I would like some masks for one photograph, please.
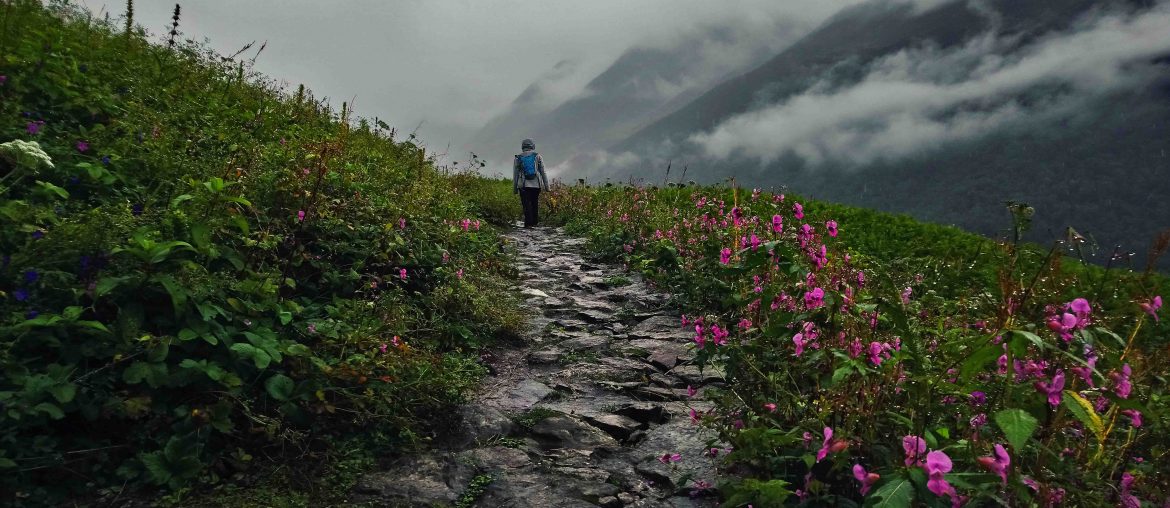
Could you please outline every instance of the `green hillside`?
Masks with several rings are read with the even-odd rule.
[[[737,474],[719,485],[726,505],[930,506],[1015,504],[1101,506],[1144,499],[1163,500],[1170,492],[1161,473],[1168,468],[1166,351],[1170,329],[1157,315],[1168,281],[1153,271],[1106,270],[1074,257],[1079,241],[1047,248],[1015,242],[1028,225],[1032,211],[1020,205],[1003,212],[1010,238],[1000,241],[885,213],[724,186],[650,188],[577,186],[557,188],[551,197],[557,218],[573,232],[587,236],[594,256],[624,263],[670,291],[684,310],[681,322],[695,328],[699,361],[725,368],[728,387],[711,395],[717,407],[701,418],[732,446],[722,462]],[[903,452],[905,442],[922,444],[925,463]]]
[[[344,492],[343,469],[379,450],[405,450],[436,433],[431,417],[459,400],[481,375],[477,352],[496,338],[513,336],[522,321],[504,288],[511,271],[495,229],[479,219],[456,179],[441,175],[420,145],[387,126],[331,109],[305,89],[285,90],[249,70],[256,49],[225,59],[200,46],[174,40],[154,45],[131,19],[101,20],[66,4],[16,1],[0,7],[0,244],[0,504],[54,505],[66,498],[106,501],[153,484],[172,490],[248,477],[301,484],[307,477]]]

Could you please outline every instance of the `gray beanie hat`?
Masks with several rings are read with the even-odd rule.
[[[528,149],[534,150],[536,146],[534,141],[531,139],[524,139],[522,142],[522,150],[530,150]]]

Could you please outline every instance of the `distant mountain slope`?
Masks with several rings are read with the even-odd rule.
[[[582,92],[551,109],[535,104],[533,98],[541,94],[542,82],[534,83],[520,95],[506,111],[491,120],[476,135],[469,144],[478,152],[494,158],[517,151],[520,140],[527,137],[536,138],[541,151],[557,161],[579,151],[598,150],[627,138],[632,133],[689,102],[719,81],[757,65],[770,56],[783,42],[792,39],[793,26],[781,23],[763,37],[758,31],[744,31],[724,26],[704,27],[684,35],[673,44],[630,48],[587,84]]]
[[[634,154],[635,164],[577,169],[593,178],[634,176],[657,182],[668,159],[689,164],[688,178],[714,182],[733,175],[744,186],[786,185],[800,192],[846,203],[908,213],[925,220],[951,224],[992,235],[1009,225],[1004,200],[1023,200],[1038,209],[1032,239],[1044,241],[1060,236],[1067,225],[1094,236],[1107,250],[1120,243],[1126,251],[1143,252],[1154,233],[1170,225],[1170,97],[1170,50],[1138,60],[1111,76],[1043,68],[1045,45],[1057,35],[1085,30],[1086,21],[1104,13],[1166,7],[1166,2],[1088,0],[1036,1],[953,1],[925,11],[894,3],[869,3],[844,11],[757,68],[722,83],[609,148],[612,154]],[[971,97],[901,117],[894,106],[884,116],[847,118],[831,129],[811,130],[808,138],[792,138],[803,122],[825,121],[813,106],[803,117],[792,113],[809,104],[825,107],[824,116],[835,115],[833,100],[867,99],[856,105],[880,110],[884,101],[915,101],[897,95],[908,83],[926,88],[922,101],[936,100],[938,95],[971,93]],[[1065,79],[1020,79],[1020,85],[999,83],[1030,71],[1053,73]],[[935,79],[898,81],[901,72],[938,75]],[[1127,88],[1093,81],[1129,80],[1136,84]],[[994,93],[970,92],[978,86],[1003,86]],[[1033,57],[1038,61],[1013,69],[1009,64]],[[887,134],[879,143],[866,140],[873,133]],[[859,83],[869,85],[870,97],[859,94]],[[775,153],[769,153],[769,138],[775,138]],[[753,136],[751,141],[734,140],[734,136]],[[1057,65],[1078,65],[1074,58]]]
[[[715,127],[720,121],[763,105],[781,101],[827,79],[840,85],[860,78],[865,65],[877,59],[914,46],[928,43],[943,48],[955,47],[999,24],[1001,32],[1030,35],[1067,25],[1079,14],[1102,2],[1098,0],[1063,0],[1056,2],[1037,0],[999,0],[991,13],[986,2],[952,1],[921,13],[907,3],[878,2],[859,5],[835,16],[820,27],[760,66],[720,84],[685,106],[646,127],[615,146],[616,151],[633,149],[646,144],[658,144],[666,140],[680,142],[682,137]]]

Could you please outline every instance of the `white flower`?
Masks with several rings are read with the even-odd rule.
[[[49,155],[42,150],[38,142],[32,141],[13,140],[9,142],[0,144],[0,156],[9,161],[16,166],[20,167],[24,167],[31,170],[35,173],[42,165],[52,169],[54,165]]]

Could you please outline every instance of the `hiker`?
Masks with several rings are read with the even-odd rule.
[[[515,156],[513,185],[515,194],[520,194],[524,217],[524,228],[531,228],[538,224],[539,196],[541,189],[548,191],[548,184],[542,157],[535,150],[535,142],[531,139],[523,139],[522,144],[522,153]]]

